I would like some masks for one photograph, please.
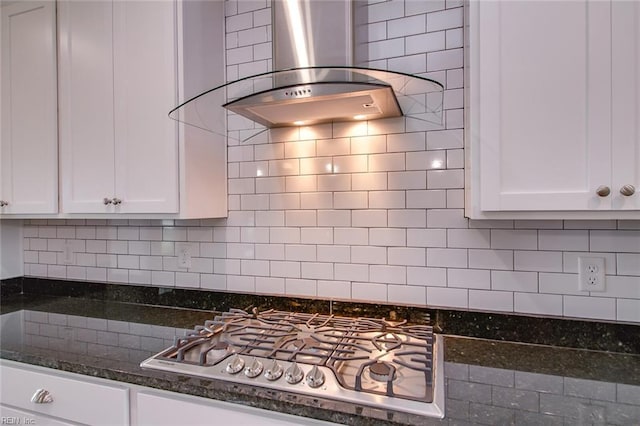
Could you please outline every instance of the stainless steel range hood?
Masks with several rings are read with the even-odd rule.
[[[357,2],[341,0],[272,0],[273,66],[276,70],[240,79],[210,90],[186,102],[170,112],[171,118],[221,134],[225,132],[219,112],[221,106],[232,113],[227,118],[227,130],[242,141],[270,128],[365,120],[372,120],[404,116],[425,123],[428,130],[440,124],[442,107],[442,84],[428,78],[391,71],[350,66],[354,61],[354,40],[353,22],[367,21],[360,14],[368,10]],[[358,62],[366,62],[368,58],[362,56]]]

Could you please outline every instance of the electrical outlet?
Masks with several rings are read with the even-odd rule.
[[[188,269],[192,267],[191,251],[188,245],[184,245],[186,246],[181,247],[178,253],[177,260],[177,264],[178,268]]]
[[[600,292],[605,291],[605,258],[601,257],[578,257],[579,281],[579,289],[583,291]]]

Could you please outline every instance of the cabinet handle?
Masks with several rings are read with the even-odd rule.
[[[104,205],[108,205],[112,203],[112,200],[108,198],[104,197],[106,198],[103,198],[103,203]]]
[[[599,186],[596,191],[597,195],[598,195],[601,197],[605,197],[609,195],[610,193],[610,188],[607,186],[606,186],[602,185],[604,186]]]
[[[3,207],[9,205],[9,202],[2,200],[0,200],[0,207]]]
[[[624,196],[630,196],[634,194],[635,192],[635,188],[634,186],[630,184],[626,184],[620,189],[620,193]]]
[[[43,389],[37,389],[33,396],[32,395],[31,402],[33,403],[40,404],[49,403],[53,402],[53,398],[49,392],[47,390]]]
[[[122,203],[122,200],[118,198],[114,197],[112,201],[114,205],[118,205]]]

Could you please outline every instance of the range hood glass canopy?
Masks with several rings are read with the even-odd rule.
[[[431,79],[397,72],[366,68],[333,66],[298,68],[269,72],[237,80],[209,90],[183,103],[170,112],[169,116],[175,120],[243,142],[256,137],[268,137],[268,128],[312,125],[324,123],[372,120],[405,116],[406,131],[423,131],[442,127],[442,113],[443,85]]]

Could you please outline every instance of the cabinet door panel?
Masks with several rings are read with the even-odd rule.
[[[167,1],[128,1],[114,3],[114,56],[116,113],[115,117],[116,127],[115,137],[116,197],[123,199],[122,205],[118,207],[118,211],[130,213],[169,213],[178,211],[177,124],[168,117],[168,112],[176,105],[177,95],[175,35],[175,3]]]
[[[62,209],[64,213],[102,213],[110,211],[101,200],[114,197],[114,131],[112,13],[112,3],[107,1],[62,1],[58,3],[59,17],[60,129]]]
[[[1,213],[57,213],[58,191],[57,108],[55,4],[50,2],[20,2],[2,8],[2,115],[1,172],[0,199],[9,202],[8,206],[3,207]]]
[[[613,159],[612,200],[614,208],[626,210],[640,210],[640,2],[613,2],[612,7],[612,62],[612,71],[613,75],[612,84],[612,112],[613,122],[612,133]],[[620,193],[620,189],[627,184],[633,185],[637,191],[631,196],[625,196]]]
[[[610,132],[610,97],[609,93],[610,69],[607,64],[611,48],[609,4],[602,2],[523,2],[481,2],[479,8],[481,31],[479,51],[480,64],[479,123],[479,132],[473,144],[480,147],[481,208],[486,211],[509,210],[577,210],[610,208],[610,198],[600,198],[594,193],[598,185],[610,185],[610,157],[608,140]]]

